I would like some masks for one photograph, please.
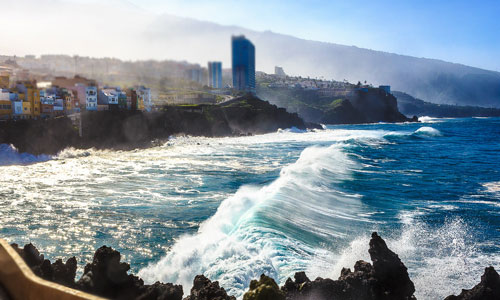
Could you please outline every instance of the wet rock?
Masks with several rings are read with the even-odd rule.
[[[263,274],[262,274],[259,280],[252,280],[250,284],[249,291],[244,294],[243,300],[285,300],[285,293],[281,291],[279,287],[273,279]],[[301,280],[305,278],[300,277],[303,274],[299,274],[300,279]],[[307,279],[304,272],[303,276]]]
[[[121,262],[121,256],[119,252],[107,246],[103,246],[95,252],[92,263],[87,264],[84,269],[84,273],[81,279],[76,283],[76,287],[81,290],[94,294],[109,298],[118,299],[134,299],[138,297],[144,284],[142,280],[135,276],[127,273],[130,268],[129,264]]]
[[[373,275],[376,280],[372,282],[376,299],[412,299],[415,289],[413,282],[410,280],[407,269],[396,254],[388,248],[384,240],[375,232],[373,232],[369,245],[370,245],[369,252],[373,265]]]
[[[452,295],[447,297],[446,296],[445,300],[496,300],[500,299],[500,276],[492,266],[486,268],[484,273],[481,277],[481,281],[476,286],[469,290],[463,289],[459,296]]]
[[[74,287],[75,278],[77,266],[77,262],[75,257],[70,258],[65,263],[60,259],[56,260],[56,262],[52,263],[41,255],[34,245],[30,244],[25,245],[22,250],[16,243],[11,245],[36,275],[44,279],[71,287]]]
[[[146,286],[142,289],[140,295],[135,299],[140,300],[182,300],[183,290],[181,285],[176,285],[169,283],[164,284],[164,283],[157,282],[152,285]]]
[[[325,300],[329,299],[342,300],[358,299],[373,300],[408,300],[415,299],[413,295],[415,291],[414,286],[408,275],[406,268],[397,255],[389,249],[383,240],[377,233],[373,233],[370,243],[369,252],[374,265],[364,261],[355,262],[354,270],[343,268],[338,280],[318,278],[311,282],[303,272],[295,274],[295,280],[288,279],[281,290],[286,294],[286,300]]]
[[[210,280],[203,275],[197,275],[193,282],[193,286],[191,290],[191,294],[184,300],[236,300],[235,296],[228,296],[224,288],[220,287],[218,281],[211,282]]]

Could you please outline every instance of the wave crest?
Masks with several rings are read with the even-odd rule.
[[[0,166],[15,165],[21,165],[30,164],[34,163],[47,161],[53,158],[49,155],[35,155],[28,153],[21,153],[12,145],[4,144],[0,144]]]
[[[425,126],[418,129],[414,132],[415,135],[428,136],[434,137],[437,136],[442,136],[442,133],[438,130],[434,128]]]

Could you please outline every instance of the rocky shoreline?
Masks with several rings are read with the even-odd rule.
[[[289,278],[281,288],[272,278],[262,274],[259,280],[252,280],[248,291],[243,295],[243,300],[383,300],[414,300],[415,287],[409,276],[407,269],[396,253],[390,250],[382,238],[375,231],[369,243],[369,252],[372,264],[361,260],[355,263],[353,270],[346,268],[342,269],[339,280],[317,278],[311,281],[304,272],[295,273],[294,279]],[[147,286],[143,280],[132,274],[128,274],[130,267],[129,263],[121,262],[121,253],[104,245],[96,251],[92,262],[87,264],[80,279],[75,281],[77,262],[75,257],[70,258],[64,263],[60,258],[52,263],[43,257],[31,243],[21,248],[16,244],[11,245],[20,255],[35,274],[47,280],[90,293],[112,299],[171,300],[236,300],[235,296],[230,296],[216,281],[212,281],[202,275],[196,276],[189,294],[184,298],[183,286],[174,284],[157,282]],[[500,300],[500,277],[493,267],[487,267],[478,284],[470,290],[463,290],[459,296],[451,295],[444,300]]]
[[[81,122],[73,122],[69,117],[62,117],[44,120],[13,120],[0,122],[0,144],[11,144],[20,152],[25,152],[37,155],[43,154],[54,155],[69,147],[80,149],[87,149],[91,148],[125,150],[150,147],[166,141],[171,135],[184,135],[214,137],[251,135],[275,132],[279,129],[295,127],[302,130],[311,129],[321,129],[321,125],[304,122],[296,113],[290,113],[285,110],[251,95],[246,95],[220,105],[203,105],[165,106],[154,112],[130,111],[107,111],[85,112],[81,113]]]

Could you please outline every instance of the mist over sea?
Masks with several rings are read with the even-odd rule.
[[[486,266],[500,267],[500,118],[439,119],[421,118],[422,123],[327,126],[326,130],[306,132],[286,130],[259,136],[226,138],[176,137],[160,147],[131,151],[107,151],[67,149],[53,157],[18,153],[11,145],[0,145],[0,236],[18,244],[32,243],[50,259],[76,256],[81,267],[90,260],[97,247],[107,245],[119,250],[134,272],[150,283],[157,281],[181,283],[188,293],[195,275],[201,274],[218,281],[231,294],[241,296],[251,280],[265,273],[281,283],[298,271],[306,271],[310,278],[323,277],[338,278],[342,267],[352,267],[359,258],[369,261],[368,242],[371,231],[378,231],[407,266],[419,299],[438,299],[476,285]]]

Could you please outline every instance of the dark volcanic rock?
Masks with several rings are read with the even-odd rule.
[[[243,300],[285,300],[285,292],[281,291],[279,287],[273,279],[269,277],[262,274],[259,280],[252,280],[250,284],[249,291],[244,294]]]
[[[491,265],[490,267],[486,268],[484,273],[481,277],[481,281],[476,286],[469,290],[463,289],[459,296],[452,295],[444,299],[446,300],[496,300],[500,299],[500,276]]]
[[[141,294],[135,298],[138,300],[182,300],[183,292],[182,286],[169,283],[163,284],[165,283],[156,282],[154,285],[144,286],[141,290]]]
[[[375,232],[373,232],[369,245],[370,245],[369,252],[373,265],[373,273],[376,280],[374,283],[374,291],[377,299],[411,299],[411,297],[415,291],[414,283],[410,280],[407,269],[396,254],[388,248],[384,240]]]
[[[236,300],[235,296],[228,296],[224,288],[220,287],[218,281],[211,282],[209,279],[202,275],[197,275],[193,282],[193,286],[191,290],[191,294],[184,300]]]
[[[120,262],[121,256],[119,252],[109,247],[103,246],[95,252],[92,263],[87,264],[84,269],[84,274],[76,284],[78,289],[94,294],[115,299],[134,299],[139,295],[141,287],[144,285],[143,281],[136,276],[127,274],[130,267],[127,263]]]
[[[0,144],[12,144],[21,152],[28,152],[32,154],[55,154],[68,147],[86,149],[90,148],[103,149],[131,149],[151,147],[167,140],[172,135],[184,135],[213,137],[250,135],[274,132],[280,129],[295,127],[300,129],[313,128],[321,129],[321,125],[310,123],[306,124],[296,113],[288,113],[285,109],[276,107],[251,95],[246,95],[220,105],[166,106],[160,110],[152,112],[132,111],[86,111],[81,113],[81,138],[79,134],[78,122],[73,123],[68,117],[61,117],[45,120],[10,120],[0,123]]]
[[[24,260],[34,273],[44,279],[68,286],[73,288],[74,284],[77,266],[77,262],[75,257],[69,258],[64,264],[60,258],[54,263],[52,263],[41,255],[37,249],[30,243],[30,244],[25,245],[23,249],[19,248],[17,244],[12,244],[12,246]]]
[[[329,299],[342,300],[360,299],[371,300],[406,300],[415,299],[413,295],[415,291],[414,286],[408,275],[406,268],[397,255],[389,249],[380,236],[374,232],[370,243],[369,253],[373,262],[373,267],[369,262],[359,261],[355,263],[354,271],[344,268],[338,280],[318,278],[311,282],[304,273],[295,273],[295,281],[288,279],[282,289],[286,294],[286,300],[306,300],[310,299],[319,300],[325,300]]]

